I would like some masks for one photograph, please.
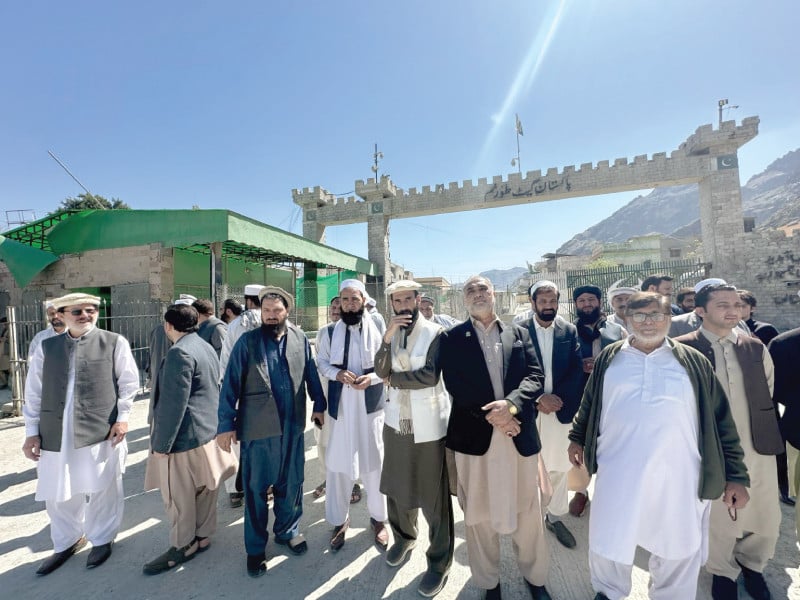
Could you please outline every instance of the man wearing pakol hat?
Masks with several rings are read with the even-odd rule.
[[[421,295],[419,302],[419,310],[423,317],[428,320],[436,323],[447,329],[461,322],[453,317],[443,313],[435,313],[435,302],[432,297],[425,295]]]
[[[602,292],[599,287],[589,284],[575,288],[572,295],[577,315],[575,324],[578,332],[581,349],[583,372],[583,381],[585,386],[592,371],[595,359],[603,349],[609,345],[626,337],[627,333],[622,327],[609,321],[601,310],[601,302]],[[585,488],[575,493],[569,505],[569,513],[579,518],[584,512],[589,501],[588,492]]]
[[[31,341],[29,348],[28,357],[29,364],[37,348],[39,347],[43,340],[64,333],[66,327],[61,314],[56,310],[52,300],[46,302],[45,307],[48,324],[47,328],[37,333]]]
[[[388,533],[384,523],[387,517],[386,498],[380,491],[381,468],[383,459],[383,446],[382,435],[385,397],[383,380],[374,372],[374,359],[381,343],[381,335],[371,317],[365,313],[366,288],[358,279],[347,279],[340,283],[341,318],[335,325],[329,346],[321,345],[317,356],[320,372],[329,380],[328,395],[328,413],[331,420],[330,436],[326,456],[326,518],[334,527],[330,541],[331,551],[338,551],[344,545],[346,532],[350,525],[349,510],[353,484],[360,476],[367,492],[367,506],[375,542],[381,550],[388,546]],[[315,408],[314,418],[321,422],[325,419],[324,412]]]
[[[545,375],[544,392],[537,400],[538,416],[536,422],[542,444],[541,457],[549,474],[553,490],[553,495],[547,507],[545,525],[566,548],[574,548],[577,541],[560,518],[568,512],[568,473],[573,469],[566,452],[570,425],[579,405],[583,388],[582,359],[576,326],[563,320],[556,320],[560,295],[557,285],[553,281],[542,280],[531,284],[529,291],[534,317],[520,323],[529,333]],[[585,494],[589,475],[584,471],[572,473],[573,478],[580,483],[577,491]]]
[[[625,320],[625,313],[627,305],[627,301],[630,296],[638,291],[631,287],[612,287],[607,292],[608,301],[614,312],[607,316],[607,320],[622,327],[627,332]]]
[[[422,596],[433,597],[444,587],[452,562],[454,547],[454,522],[445,461],[445,438],[450,410],[450,398],[440,378],[439,349],[443,327],[422,317],[418,308],[420,283],[402,279],[385,289],[394,313],[375,358],[375,373],[387,382],[388,389],[383,436],[385,452],[380,488],[387,498],[389,520],[395,541],[386,553],[386,563],[393,567],[401,565],[417,543],[417,520],[420,507],[429,527],[429,547],[426,554],[427,570],[417,589]]]
[[[729,516],[726,504],[716,499],[711,507],[709,553],[705,568],[713,575],[712,596],[715,600],[736,598],[738,576],[743,573],[745,588],[754,599],[767,600],[771,597],[763,576],[763,570],[773,556],[780,529],[781,512],[777,493],[778,485],[774,456],[785,451],[785,445],[779,429],[777,412],[772,401],[774,374],[773,364],[767,348],[756,338],[737,328],[741,315],[741,301],[736,288],[728,284],[705,285],[695,296],[696,310],[703,321],[699,330],[674,339],[701,352],[713,365],[718,380],[726,394],[744,453],[744,459],[750,478],[748,508],[733,522]]]
[[[246,310],[229,323],[220,354],[220,382],[224,376],[231,352],[235,344],[244,333],[260,327],[262,323],[259,295],[264,286],[257,284],[249,284],[244,287],[244,293]],[[228,494],[231,507],[238,508],[242,506],[244,496],[241,485],[241,460],[240,463],[239,472],[225,481],[225,487]],[[232,452],[239,458],[239,444],[234,442]]]
[[[649,552],[650,598],[690,600],[696,597],[698,572],[707,555],[710,501],[721,497],[733,514],[747,505],[749,480],[734,420],[724,392],[709,362],[696,350],[666,338],[671,312],[668,298],[653,292],[639,292],[630,297],[626,314],[631,333],[626,339],[608,346],[598,356],[570,432],[569,459],[576,466],[584,465],[596,478],[589,528],[589,567],[596,600],[618,600],[630,595],[632,570],[637,546]]]
[[[500,568],[500,535],[511,535],[519,569],[534,600],[550,600],[545,586],[550,562],[550,554],[544,532],[538,475],[541,444],[535,423],[537,412],[535,403],[542,392],[543,375],[527,330],[516,325],[502,323],[495,312],[495,296],[493,284],[485,277],[478,275],[467,278],[463,288],[465,306],[470,316],[467,321],[448,330],[442,336],[440,358],[445,385],[453,400],[446,439],[446,446],[455,453],[458,498],[464,514],[468,558],[473,580],[488,600],[501,599]]]
[[[240,445],[245,511],[244,533],[248,576],[259,577],[267,572],[266,547],[268,539],[268,511],[267,490],[272,487],[274,495],[274,540],[295,555],[305,554],[308,545],[298,528],[302,512],[305,452],[303,434],[306,424],[307,393],[314,405],[314,415],[324,410],[325,402],[310,345],[303,331],[288,321],[289,312],[294,306],[294,299],[288,292],[276,286],[264,286],[259,293],[261,326],[240,336],[231,353],[220,394],[217,443],[224,451],[230,451],[232,443],[238,440]]]
[[[93,547],[87,559],[87,568],[97,567],[108,559],[122,520],[124,501],[122,478],[127,454],[126,436],[133,399],[139,388],[138,370],[128,342],[123,336],[96,328],[100,298],[82,293],[73,293],[54,300],[53,305],[65,322],[67,333],[44,340],[32,356],[26,383],[24,413],[27,438],[22,448],[25,456],[37,462],[38,477],[36,499],[45,501],[50,522],[54,553],[40,564],[37,574],[45,575],[58,568],[89,541]]]

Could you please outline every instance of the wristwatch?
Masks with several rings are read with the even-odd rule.
[[[514,416],[519,412],[519,410],[513,403],[508,400],[505,401],[508,403],[508,409],[511,415]]]

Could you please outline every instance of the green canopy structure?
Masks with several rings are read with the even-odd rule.
[[[57,261],[59,257],[51,253],[0,235],[0,260],[6,264],[17,285],[21,288],[27,286],[34,277],[49,265]]]

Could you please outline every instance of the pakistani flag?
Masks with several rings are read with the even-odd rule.
[[[515,114],[516,122],[516,131],[518,135],[524,135],[523,133],[523,129],[522,124],[519,118],[518,114]]]

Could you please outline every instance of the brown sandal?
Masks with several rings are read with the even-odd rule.
[[[147,575],[155,575],[169,570],[177,566],[194,558],[197,553],[197,543],[194,539],[191,543],[181,548],[171,547],[164,553],[152,561],[144,565],[143,569],[143,573]],[[188,553],[191,549],[192,553]]]

